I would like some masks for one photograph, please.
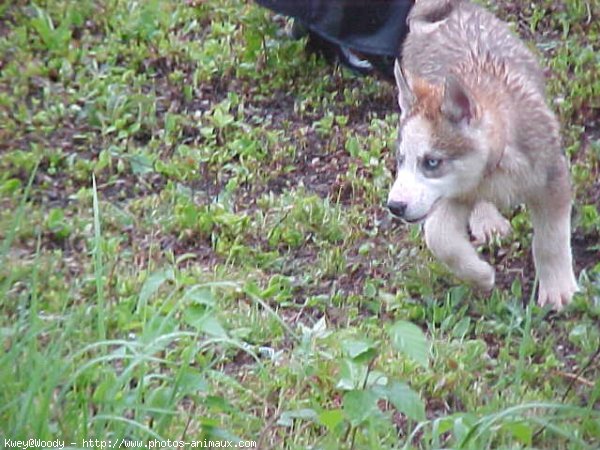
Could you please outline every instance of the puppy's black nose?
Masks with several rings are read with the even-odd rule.
[[[388,208],[392,214],[398,217],[403,217],[405,214],[407,208],[407,204],[404,202],[394,201],[390,201],[386,204]]]

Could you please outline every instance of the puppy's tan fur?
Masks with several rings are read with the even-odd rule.
[[[510,230],[510,225],[497,211],[523,201],[531,212],[534,229],[533,252],[539,279],[538,304],[548,304],[557,309],[570,302],[576,287],[572,266],[570,235],[571,192],[567,162],[562,152],[558,120],[546,104],[542,72],[535,57],[504,23],[482,8],[467,1],[455,0],[419,0],[408,17],[410,30],[402,49],[402,68],[397,63],[396,71],[401,111],[398,176],[390,192],[389,204],[404,205],[403,217],[409,221],[425,219],[425,238],[430,250],[458,276],[486,289],[494,286],[494,269],[480,258],[469,239],[468,224],[477,242],[496,232],[503,234]]]

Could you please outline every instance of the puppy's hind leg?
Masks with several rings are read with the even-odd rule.
[[[448,200],[442,200],[434,211],[426,221],[425,226],[425,239],[428,247],[435,256],[447,265],[456,276],[475,285],[484,290],[491,290],[494,285],[495,279],[494,269],[487,263],[481,260],[471,243],[467,231],[467,225],[471,212],[472,206]]]
[[[568,170],[566,164],[553,169],[552,178],[548,176],[548,185],[529,202],[531,210],[534,231],[533,244],[533,252],[534,260],[539,279],[538,303],[541,307],[549,303],[553,309],[559,310],[571,301],[573,295],[577,290],[577,285],[573,271],[570,240],[571,236],[570,224],[571,214],[571,203],[570,184],[568,178]]]
[[[481,201],[474,206],[469,219],[469,226],[471,234],[474,239],[473,244],[480,245],[490,241],[496,235],[504,237],[511,232],[511,227],[510,223],[498,210],[492,203]]]

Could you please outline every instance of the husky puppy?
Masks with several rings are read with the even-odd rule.
[[[388,207],[394,215],[412,223],[424,221],[425,240],[432,253],[460,278],[486,290],[492,289],[495,281],[495,269],[479,257],[469,235],[469,230],[477,244],[495,234],[506,235],[510,230],[510,224],[497,210],[524,202],[530,211],[534,228],[533,255],[539,280],[538,303],[558,310],[570,302],[577,287],[573,271],[570,238],[571,190],[567,161],[562,151],[558,120],[546,104],[543,74],[535,57],[504,23],[482,8],[467,1],[455,0],[418,0],[408,17],[409,33],[403,45],[401,65],[396,61],[395,76],[398,87],[401,112],[397,153],[397,176],[389,194]]]

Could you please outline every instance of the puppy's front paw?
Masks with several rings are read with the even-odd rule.
[[[485,292],[488,292],[492,290],[495,284],[495,272],[494,268],[490,265],[481,261],[479,262],[482,264],[478,264],[478,268],[474,273],[472,280],[477,288]]]
[[[511,232],[511,226],[509,221],[501,215],[493,204],[483,202],[476,205],[470,217],[469,224],[470,231],[475,245],[481,245],[490,241],[496,235],[502,238]]]
[[[574,280],[564,279],[566,280],[554,280],[551,282],[545,282],[540,279],[538,295],[538,302],[539,306],[543,307],[548,304],[553,309],[557,311],[563,310],[561,309],[570,303],[574,294],[578,289],[577,285]]]

